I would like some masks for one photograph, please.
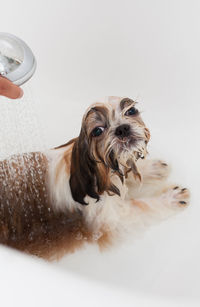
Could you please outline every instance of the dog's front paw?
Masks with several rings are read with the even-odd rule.
[[[163,200],[169,204],[174,206],[183,207],[187,206],[189,203],[190,194],[188,189],[186,188],[182,188],[178,186],[174,186],[166,191],[162,196]]]
[[[168,176],[170,172],[170,168],[168,164],[165,162],[161,160],[146,160],[146,163],[144,175],[144,179],[148,180],[165,180]]]

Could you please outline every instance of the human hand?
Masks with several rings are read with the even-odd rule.
[[[13,99],[21,98],[23,95],[23,90],[19,87],[12,83],[12,82],[5,78],[0,76],[0,96],[4,96]]]

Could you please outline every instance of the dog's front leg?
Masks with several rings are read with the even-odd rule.
[[[126,184],[128,188],[128,192],[129,198],[133,197],[136,198],[147,195],[152,195],[156,192],[158,192],[162,190],[165,184],[165,182],[170,172],[170,168],[169,165],[161,160],[140,160],[142,159],[138,160],[137,165],[138,170],[141,175],[141,183],[140,181],[135,179],[133,175],[130,172],[126,182]]]
[[[153,220],[160,220],[165,219],[172,215],[173,215],[189,205],[189,201],[190,195],[188,189],[177,186],[168,186],[159,194],[155,195],[151,197],[145,197],[138,199],[134,199],[130,200],[134,211],[134,215],[138,215],[138,218],[148,224]]]

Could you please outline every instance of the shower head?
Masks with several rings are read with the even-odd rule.
[[[36,68],[36,61],[34,56],[31,50],[25,42],[12,34],[0,32],[0,75],[8,79],[17,85],[21,85],[30,79],[34,73]]]

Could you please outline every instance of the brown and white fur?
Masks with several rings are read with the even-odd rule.
[[[87,242],[92,243],[96,242],[101,248],[107,247],[117,239],[123,238],[124,233],[133,232],[145,227],[155,221],[163,219],[180,210],[188,204],[189,191],[176,186],[170,186],[165,182],[169,172],[168,164],[158,160],[144,160],[147,153],[146,147],[150,137],[149,131],[142,120],[139,112],[136,108],[136,102],[128,98],[109,97],[107,103],[96,103],[89,107],[83,118],[80,135],[66,144],[43,153],[38,152],[13,156],[9,159],[0,162],[0,243],[48,259],[60,258],[64,253],[73,251]]]

